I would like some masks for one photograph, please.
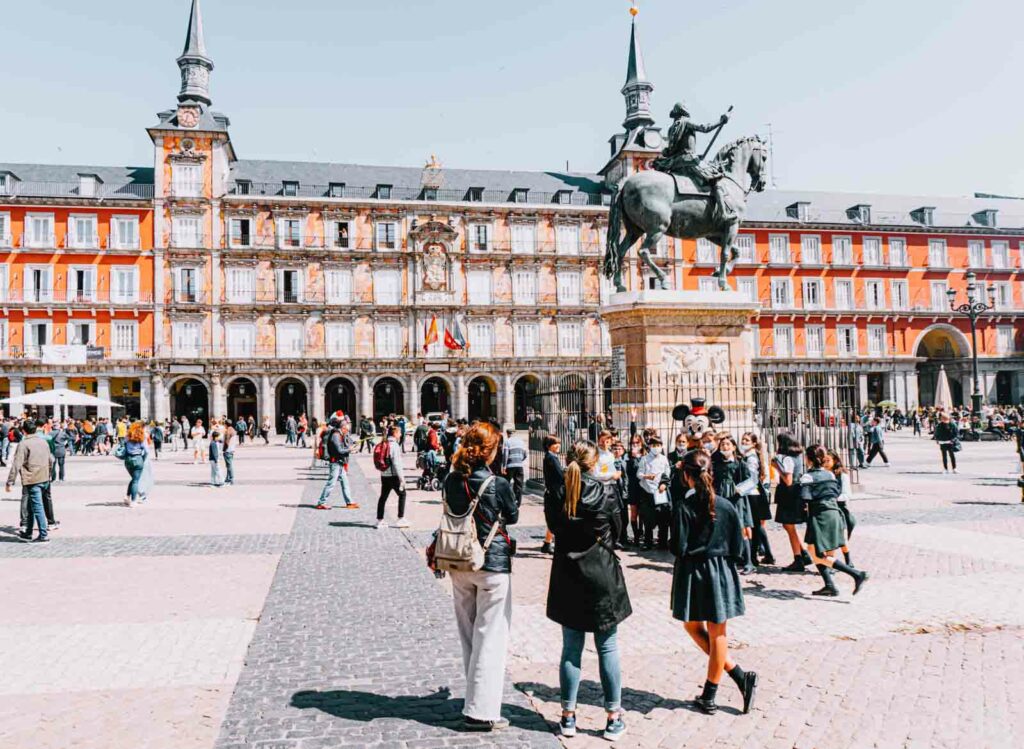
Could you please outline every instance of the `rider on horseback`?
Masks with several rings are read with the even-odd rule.
[[[711,192],[718,217],[726,217],[726,207],[723,203],[717,183],[724,175],[714,164],[706,164],[696,152],[696,132],[709,133],[721,128],[728,120],[728,114],[723,114],[717,123],[701,124],[692,121],[686,105],[678,101],[670,112],[673,122],[668,131],[668,142],[661,155],[651,163],[654,169],[674,175],[680,175],[690,178],[699,189],[706,189]]]

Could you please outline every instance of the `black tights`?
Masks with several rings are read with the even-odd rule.
[[[940,448],[944,470],[950,467],[947,463],[947,456],[953,470],[957,469],[956,455],[951,444],[941,444]]]
[[[378,521],[384,519],[384,515],[386,502],[392,490],[394,490],[398,497],[398,519],[404,518],[407,494],[403,485],[403,479],[392,476],[381,476],[381,491],[377,507],[377,517]]]

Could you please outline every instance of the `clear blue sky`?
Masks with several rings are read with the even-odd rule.
[[[287,0],[202,0],[207,46],[216,66],[212,80],[214,105],[232,119],[232,138],[240,157],[421,165],[432,151],[447,166],[493,168],[598,170],[607,157],[607,140],[623,120],[622,86],[629,27],[628,0]],[[673,100],[684,97],[697,117],[711,120],[732,103],[735,113],[724,137],[764,131],[770,121],[775,131],[775,177],[779,188],[958,195],[977,190],[1024,195],[1024,161],[1019,154],[1024,114],[1019,76],[1024,67],[1024,3],[1001,0],[772,0],[642,0],[638,24],[648,73],[656,87],[652,103],[663,128]],[[175,60],[183,44],[189,0],[39,0],[5,4],[0,161],[149,165],[153,156],[144,128],[155,123],[155,112],[174,106],[179,80]]]

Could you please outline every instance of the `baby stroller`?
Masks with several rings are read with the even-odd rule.
[[[442,486],[445,463],[443,455],[437,451],[429,450],[418,454],[416,466],[422,471],[416,485],[419,490],[431,491],[440,490]]]

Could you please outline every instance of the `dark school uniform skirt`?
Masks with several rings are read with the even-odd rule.
[[[754,522],[759,523],[763,520],[768,520],[772,519],[772,515],[769,496],[767,490],[762,486],[760,486],[757,494],[747,496],[752,516]]]
[[[750,503],[750,497],[746,496],[735,496],[730,499],[736,509],[743,528],[752,528],[754,523]]]
[[[838,502],[840,512],[843,516],[845,522],[847,539],[851,536],[856,524],[856,518],[849,509],[847,502]]]
[[[837,506],[816,508],[811,504],[804,540],[805,544],[814,545],[816,553],[819,557],[828,552],[842,547],[846,541],[846,528],[842,513]]]
[[[775,495],[776,506],[775,521],[784,524],[804,524],[807,519],[806,507],[801,497],[801,486],[795,482],[790,487],[780,483],[776,488]]]
[[[735,565],[724,557],[699,558],[685,557],[675,561],[671,594],[672,615],[675,619],[683,621],[706,621],[721,623],[744,614],[745,609],[741,583]]]

